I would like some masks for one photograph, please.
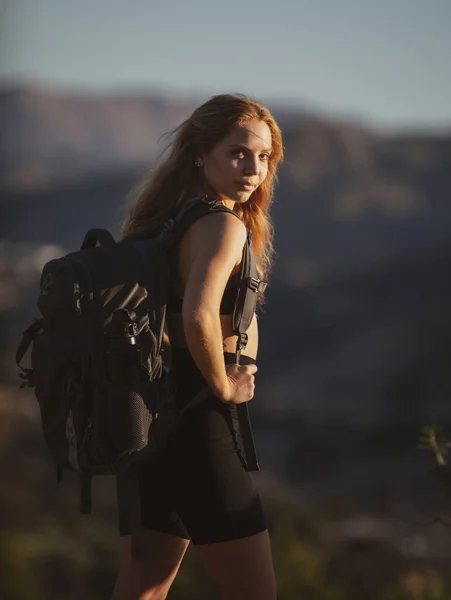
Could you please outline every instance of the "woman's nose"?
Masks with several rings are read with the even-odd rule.
[[[244,169],[245,173],[250,175],[254,174],[258,174],[259,170],[259,163],[257,158],[250,157],[246,162],[244,166]]]

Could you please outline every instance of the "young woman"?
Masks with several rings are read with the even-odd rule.
[[[125,535],[120,568],[112,600],[149,600],[165,598],[191,540],[220,587],[223,600],[274,600],[277,594],[268,535],[259,497],[236,442],[233,408],[253,398],[258,344],[257,320],[255,314],[248,330],[248,345],[241,356],[240,365],[234,364],[237,337],[232,334],[232,312],[237,290],[237,276],[248,229],[252,231],[254,251],[260,279],[267,281],[272,256],[272,229],[269,214],[277,168],[283,153],[281,133],[271,113],[257,101],[240,95],[218,95],[199,107],[178,129],[169,154],[138,190],[137,198],[123,227],[123,238],[144,237],[156,232],[166,219],[175,215],[187,203],[196,198],[219,199],[238,216],[223,212],[205,215],[190,226],[174,249],[175,274],[172,281],[167,320],[171,345],[172,367],[179,389],[177,401],[181,407],[207,384],[211,390],[211,398],[187,413],[164,455],[142,467],[139,475],[143,525],[146,531],[147,556],[143,561],[132,558],[129,526],[125,515],[121,515],[121,532]]]

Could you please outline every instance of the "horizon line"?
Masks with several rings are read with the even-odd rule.
[[[82,95],[88,99],[131,98],[139,96],[158,97],[162,100],[191,103],[201,100],[202,94],[193,90],[165,87],[160,84],[116,84],[96,86],[90,83],[56,82],[44,77],[17,75],[0,76],[0,93],[38,91],[36,92]],[[272,106],[271,110],[293,111],[301,116],[314,118],[336,123],[346,124],[362,128],[375,133],[406,135],[431,135],[443,137],[451,136],[451,122],[436,124],[417,122],[409,124],[382,124],[367,115],[340,110],[333,110],[324,108],[319,105],[315,106],[296,97],[288,98],[261,96],[261,101]],[[243,93],[236,90],[221,92],[223,93]],[[207,92],[208,98],[217,94],[212,92]]]

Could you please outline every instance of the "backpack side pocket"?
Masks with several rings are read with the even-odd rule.
[[[84,376],[87,358],[80,350],[76,343],[69,338],[45,330],[34,338],[31,356],[35,393],[39,404],[44,438],[51,453],[58,466],[81,472],[79,460],[79,451],[87,428],[89,413],[89,403]]]

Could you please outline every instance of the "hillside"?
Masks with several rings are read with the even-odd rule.
[[[340,595],[314,595],[319,599],[382,597],[387,570],[392,565],[399,582],[406,569],[434,568],[445,577],[451,549],[445,529],[417,527],[414,522],[449,513],[449,494],[434,477],[425,453],[417,448],[422,424],[441,423],[451,438],[451,277],[451,136],[393,135],[351,123],[340,123],[310,113],[273,107],[284,134],[286,154],[272,211],[275,227],[275,262],[264,308],[259,317],[260,343],[255,397],[250,406],[262,471],[258,484],[271,510],[277,561],[297,586],[292,596],[286,588],[284,598],[307,597],[313,589],[327,589],[329,567],[339,582],[347,572],[351,586]],[[0,191],[0,395],[2,463],[2,506],[8,552],[0,560],[13,573],[20,598],[35,598],[33,589],[52,590],[58,598],[106,596],[113,574],[116,540],[116,510],[111,481],[99,484],[97,491],[98,513],[90,518],[77,517],[74,477],[58,490],[39,427],[37,406],[31,392],[19,391],[14,352],[23,330],[37,314],[36,301],[39,275],[45,262],[79,247],[87,228],[108,227],[117,237],[130,191],[164,146],[160,136],[174,128],[197,103],[159,95],[83,96],[52,89],[26,86],[0,90],[0,121],[2,128]],[[350,593],[356,580],[366,584],[365,593]],[[316,573],[307,584],[309,569]],[[404,600],[415,596],[391,595]]]
[[[286,156],[273,208],[279,261],[273,277],[295,285],[320,281],[336,272],[372,264],[399,254],[429,248],[446,239],[451,230],[451,134],[438,137],[414,135],[394,136],[350,123],[339,123],[299,111],[279,109],[276,105],[273,110],[283,129]],[[1,236],[12,241],[34,240],[45,243],[58,242],[72,248],[91,224],[112,226],[116,231],[122,216],[125,196],[170,140],[168,133],[189,114],[196,102],[153,94],[120,96],[78,96],[53,89],[25,87],[0,90],[0,121],[2,125],[1,161],[4,166],[0,178],[2,205]]]

